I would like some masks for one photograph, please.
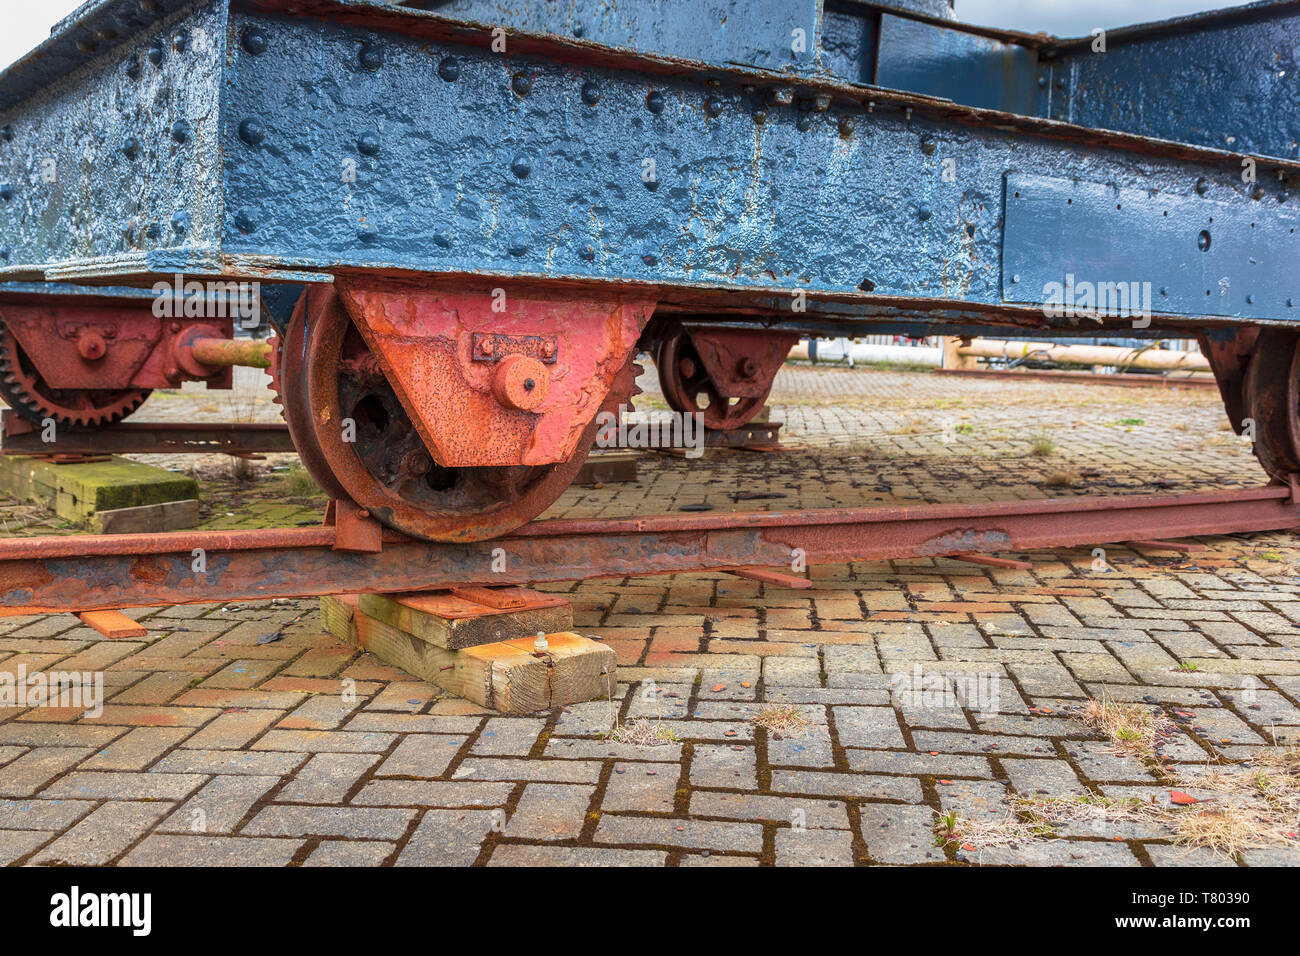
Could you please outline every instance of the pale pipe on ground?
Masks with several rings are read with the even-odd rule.
[[[1175,351],[1156,348],[1137,349],[1121,346],[1085,345],[1064,345],[1047,342],[1011,341],[976,338],[968,344],[958,345],[955,351],[961,357],[1049,360],[1061,364],[1168,370],[1209,370],[1210,366],[1204,355],[1195,351]]]

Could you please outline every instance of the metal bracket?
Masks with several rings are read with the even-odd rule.
[[[349,500],[333,499],[327,506],[324,524],[335,528],[334,542],[331,547],[333,551],[352,553],[381,553],[383,527],[366,511]]]
[[[495,362],[511,355],[524,355],[537,359],[546,364],[553,364],[557,361],[558,353],[557,337],[553,335],[511,335],[475,332],[472,337],[472,356],[474,361],[483,362]]]

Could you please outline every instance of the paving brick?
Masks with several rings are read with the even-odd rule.
[[[87,770],[142,770],[154,763],[160,756],[189,737],[194,731],[183,727],[140,727],[132,730],[83,762],[81,768]]]
[[[668,854],[664,851],[638,850],[625,850],[601,848],[540,846],[509,844],[495,846],[488,861],[488,866],[594,867],[656,867],[664,865]]]
[[[408,824],[415,816],[415,810],[388,808],[332,807],[271,805],[263,808],[243,829],[243,834],[267,836],[305,836],[312,835],[370,839],[396,840],[405,834]]]
[[[73,865],[94,866],[106,864],[120,854],[172,808],[172,804],[164,802],[108,802],[99,807],[35,856],[32,861],[39,863],[61,863]]]
[[[396,866],[465,866],[474,862],[479,856],[484,839],[501,820],[489,810],[427,810],[400,853]]]
[[[492,807],[504,805],[516,785],[508,782],[439,781],[427,780],[383,779],[369,781],[351,801],[352,805],[369,806],[398,806],[454,808],[480,806]]]
[[[215,776],[157,827],[158,832],[176,832],[206,834],[232,833],[236,830],[253,805],[282,781],[279,776]]]
[[[542,783],[531,783],[526,785],[514,812],[510,814],[503,832],[506,837],[540,841],[575,840],[582,830],[595,788],[590,786]]]
[[[651,846],[664,846],[758,853],[762,847],[762,828],[759,824],[690,820],[605,814],[601,819],[594,836],[594,843],[608,845]]]
[[[380,757],[374,754],[324,753],[310,758],[285,785],[277,795],[277,800],[284,802],[305,803],[340,803],[353,788],[359,779],[379,761]]]
[[[13,797],[29,796],[36,793],[50,781],[77,764],[93,752],[88,747],[43,747],[24,754],[0,769],[0,796]]]
[[[284,839],[198,835],[156,834],[147,837],[122,860],[122,865],[150,867],[162,866],[267,867],[281,867],[288,864],[305,841],[297,839]]]
[[[599,807],[604,812],[617,811],[672,812],[680,773],[676,766],[666,767],[662,764],[648,763],[618,762],[614,767]]]
[[[875,804],[865,804],[860,808],[861,822],[860,831],[872,860],[878,863],[901,865],[906,864],[942,862],[946,859],[944,852],[934,845],[934,813],[930,808],[923,806],[906,806]]]
[[[429,734],[414,734],[406,736],[380,766],[376,772],[376,776],[390,776],[432,778],[443,776],[451,762],[465,742],[465,737]]]
[[[805,829],[783,828],[777,831],[775,841],[775,865],[780,866],[793,866],[844,867],[855,865],[852,834],[846,830]]]
[[[396,844],[382,841],[340,840],[323,840],[302,864],[307,867],[355,867],[378,866],[391,856],[396,848]]]

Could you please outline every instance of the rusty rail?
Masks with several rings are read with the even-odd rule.
[[[1269,486],[1244,490],[1172,495],[1143,495],[781,512],[667,515],[639,519],[538,521],[505,538],[468,544],[431,544],[386,531],[377,554],[335,550],[343,538],[334,526],[228,532],[206,531],[140,535],[0,539],[0,615],[323,595],[332,593],[402,591],[462,585],[503,585],[754,567],[790,567],[795,548],[809,564],[979,554],[1242,532],[1283,530],[1300,527],[1300,487]]]
[[[39,429],[7,410],[3,414],[3,442],[0,446],[0,455],[79,454],[242,454],[296,452],[286,424],[281,423],[213,423],[207,424],[130,422],[84,430],[60,429],[55,442],[46,444]]]

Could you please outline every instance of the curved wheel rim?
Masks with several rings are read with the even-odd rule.
[[[1246,374],[1246,408],[1255,425],[1255,454],[1267,473],[1275,479],[1286,480],[1289,475],[1300,473],[1300,335],[1285,329],[1270,328],[1261,331]]]
[[[660,342],[656,355],[656,362],[661,388],[667,404],[676,411],[685,414],[702,414],[705,427],[711,430],[726,430],[741,427],[760,411],[767,398],[767,392],[757,397],[732,400],[722,396],[708,375],[703,364],[685,332],[679,329]],[[709,396],[708,406],[700,406],[698,399],[701,394]]]
[[[387,526],[425,540],[466,542],[492,538],[508,533],[540,514],[572,483],[591,449],[598,423],[594,416],[579,440],[574,456],[563,463],[536,467],[443,469],[436,465],[379,368],[356,356],[357,343],[363,341],[336,297],[314,318],[305,346],[305,364],[300,371],[312,417],[313,442],[328,473],[345,494]],[[625,374],[611,391],[607,404],[628,398],[631,382]],[[343,419],[352,419],[355,441],[344,440]],[[410,456],[424,456],[424,461],[412,462]]]

